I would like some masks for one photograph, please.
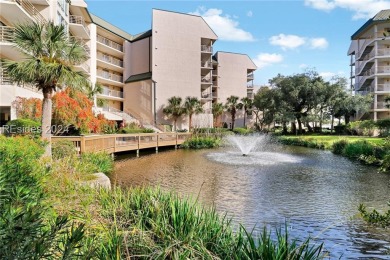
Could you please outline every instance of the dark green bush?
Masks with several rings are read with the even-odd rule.
[[[339,155],[343,154],[344,150],[348,143],[348,141],[344,140],[339,140],[341,141],[337,141],[333,143],[332,148],[332,152],[336,154],[341,154]]]
[[[65,140],[61,140],[61,141],[52,142],[52,155],[53,159],[57,160],[62,158],[72,156],[77,154],[77,151],[74,144],[70,141]]]
[[[41,133],[41,124],[35,121],[28,119],[16,119],[14,120],[8,121],[4,129],[7,136],[16,136],[20,135],[21,136],[39,136]]]
[[[212,137],[194,137],[187,140],[182,144],[181,145],[182,148],[189,149],[195,149],[214,148],[219,147],[221,144],[221,139]]]
[[[50,216],[51,209],[44,201],[46,195],[42,187],[42,182],[46,175],[45,169],[39,161],[39,159],[43,153],[43,147],[26,137],[8,138],[0,136],[0,259],[55,259],[53,258],[69,259],[83,256],[84,254],[81,249],[85,239],[84,234],[84,224],[75,225],[71,224],[66,217],[58,216],[59,217]]]
[[[376,121],[376,125],[380,132],[380,136],[386,137],[390,135],[390,119],[381,119]]]
[[[84,165],[88,168],[89,173],[94,173],[101,172],[107,174],[111,173],[113,171],[114,165],[113,158],[108,154],[104,152],[100,152],[96,153],[83,153],[81,156],[81,160]]]
[[[338,134],[345,134],[346,132],[347,127],[344,125],[336,125],[338,126],[334,126],[335,133]]]
[[[311,138],[306,140],[307,139],[297,138],[288,138],[280,137],[277,141],[283,144],[288,145],[300,146],[318,149],[325,149],[325,144],[317,141],[317,140]]]
[[[352,158],[357,159],[362,155],[366,156],[375,155],[375,149],[374,145],[373,145],[368,142],[364,140],[360,140],[358,141],[349,143],[348,142],[343,151],[343,155],[344,155],[349,158]]]
[[[254,132],[250,129],[244,128],[237,128],[239,127],[235,128],[234,127],[233,132],[236,134],[243,135],[247,135],[252,133]]]
[[[366,120],[362,121],[356,121],[349,123],[347,127],[349,131],[358,135],[363,136],[372,136],[374,133],[376,127],[376,123],[372,120]]]

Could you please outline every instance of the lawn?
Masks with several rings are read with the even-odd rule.
[[[309,135],[305,136],[282,136],[283,139],[299,139],[309,141],[316,141],[320,143],[323,143],[328,150],[336,140],[337,141],[338,141],[343,139],[348,141],[349,142],[353,142],[361,140],[365,140],[373,144],[380,145],[384,144],[384,138],[372,137],[352,136],[342,136],[322,135]]]

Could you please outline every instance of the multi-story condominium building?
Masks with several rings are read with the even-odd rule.
[[[93,86],[100,83],[104,91],[96,96],[95,103],[97,98],[104,100],[104,106],[95,108],[96,112],[102,113],[110,120],[131,122],[136,121],[147,127],[154,127],[158,125],[173,124],[163,116],[162,110],[171,96],[179,96],[184,100],[188,95],[200,99],[205,112],[194,117],[193,125],[204,126],[213,126],[211,110],[212,102],[225,102],[227,97],[231,95],[253,97],[253,83],[248,85],[247,82],[253,82],[253,72],[257,68],[247,55],[219,52],[213,56],[213,44],[219,38],[202,18],[203,17],[160,10],[153,10],[152,29],[134,36],[96,16],[90,14],[84,1],[74,1],[70,2],[63,0],[54,1],[18,0],[0,1],[0,57],[15,60],[23,58],[11,43],[12,26],[21,22],[32,21],[44,22],[51,20],[65,25],[71,36],[83,43],[89,56],[87,61],[76,68],[84,72],[88,75]],[[12,85],[4,70],[1,71],[1,83],[0,94],[0,118],[2,124],[16,116],[11,102],[18,96],[27,97],[41,97],[42,93],[36,93],[32,87]],[[179,128],[188,128],[188,122],[184,117],[179,124]]]
[[[375,120],[389,117],[389,111],[384,101],[386,96],[390,94],[390,22],[389,18],[390,14],[390,10],[382,10],[355,32],[351,38],[352,41],[348,53],[351,59],[350,65],[351,67],[351,86],[356,94],[366,95],[371,93],[374,98],[370,112],[357,115],[357,120],[367,119],[371,119]]]

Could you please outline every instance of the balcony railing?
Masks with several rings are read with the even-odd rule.
[[[85,30],[86,31],[88,35],[90,35],[90,31],[87,26],[85,22],[83,17],[82,16],[70,15],[69,19],[69,23],[73,24],[77,24],[82,25]]]
[[[15,29],[15,28],[7,26],[0,26],[0,42],[11,42],[13,41],[13,37]]]
[[[377,91],[381,91],[390,92],[390,84],[377,84]]]
[[[387,103],[382,101],[378,101],[380,102],[377,102],[376,109],[389,109],[386,107]],[[374,106],[373,108],[375,108]]]
[[[202,60],[201,65],[201,67],[204,68],[210,68],[211,70],[212,66],[212,62],[210,61],[205,61],[203,62]]]
[[[112,90],[107,88],[103,88],[102,95],[104,95],[114,97],[123,98],[124,96],[123,97],[123,92],[115,90]]]
[[[210,93],[202,93],[201,96],[201,98],[205,99],[209,99],[212,98],[212,94]]]
[[[11,79],[9,77],[7,72],[5,68],[0,68],[0,85],[11,85],[13,83]]]
[[[207,52],[212,53],[212,46],[205,45],[201,45],[201,52]]]
[[[377,73],[390,73],[390,66],[378,66],[377,69]]]
[[[97,70],[97,75],[103,78],[119,82],[123,83],[123,76],[111,73],[107,71],[101,70]]]
[[[89,73],[90,71],[90,66],[84,62],[85,63],[82,63],[78,65],[75,66],[80,67]]]
[[[201,81],[203,83],[207,83],[211,84],[212,82],[213,81],[209,78],[202,78]]]
[[[99,52],[97,54],[97,58],[100,60],[107,62],[120,67],[123,67],[123,61],[119,59],[109,55]]]
[[[123,45],[122,45],[111,40],[107,38],[100,35],[97,35],[97,40],[98,42],[110,47],[119,51],[123,52]]]
[[[253,73],[249,73],[248,75],[247,73],[247,79],[254,79],[254,74]]]
[[[6,0],[4,1],[10,2],[14,2],[18,4],[20,6],[34,19],[38,22],[41,23],[45,23],[46,21],[46,20],[35,7],[30,1],[26,0]]]
[[[89,57],[90,53],[90,49],[85,40],[84,41],[81,37],[71,36],[70,38],[73,40],[78,42],[82,44],[82,46]]]
[[[118,113],[125,113],[121,110],[113,107],[107,106],[103,106],[105,107],[102,107],[103,112],[104,111]]]

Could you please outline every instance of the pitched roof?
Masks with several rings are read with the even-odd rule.
[[[143,73],[135,75],[130,76],[125,82],[126,83],[136,82],[144,80],[147,80],[152,78],[152,72],[145,72],[147,73]]]
[[[379,12],[372,18],[370,19],[362,26],[351,36],[351,40],[355,40],[358,36],[365,32],[367,29],[376,24],[379,23],[383,22],[388,21],[390,22],[390,9],[386,9]]]
[[[118,36],[130,41],[133,37],[132,35],[115,26],[101,18],[93,14],[90,14],[93,23],[94,23],[115,34],[118,35]]]

